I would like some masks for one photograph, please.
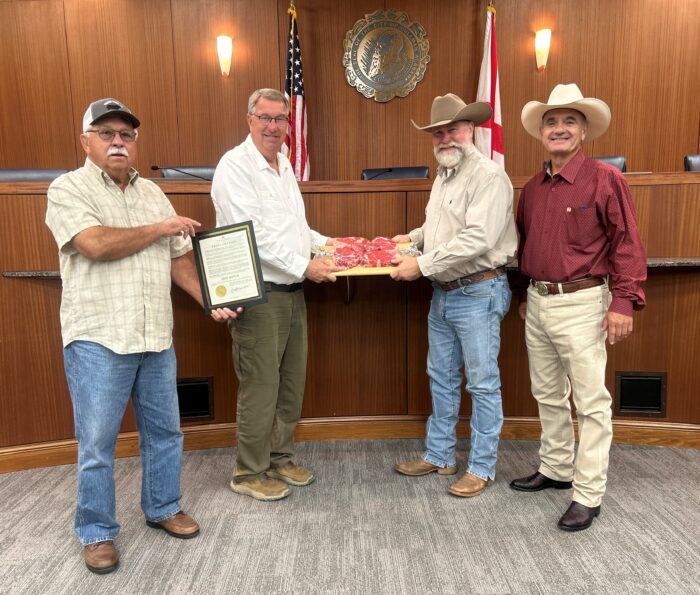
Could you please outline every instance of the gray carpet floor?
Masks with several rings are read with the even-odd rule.
[[[600,516],[588,531],[565,534],[555,524],[570,502],[570,492],[549,490],[530,495],[509,490],[508,481],[536,469],[538,442],[512,441],[501,443],[496,483],[475,499],[454,498],[445,490],[456,478],[433,475],[409,479],[392,471],[392,464],[419,454],[423,441],[414,440],[318,442],[298,445],[298,462],[314,469],[318,480],[308,487],[294,489],[289,499],[265,504],[229,491],[228,478],[234,459],[234,449],[185,452],[182,480],[182,506],[202,524],[202,534],[193,540],[179,540],[146,526],[139,508],[140,466],[137,458],[117,460],[116,470],[121,567],[105,577],[92,574],[83,565],[82,550],[72,531],[75,488],[75,466],[65,466],[0,475],[0,593],[50,594],[117,593],[123,594],[296,593],[421,593],[613,593],[700,593],[700,450],[617,445],[612,447],[608,489]],[[468,446],[460,440],[460,453]]]

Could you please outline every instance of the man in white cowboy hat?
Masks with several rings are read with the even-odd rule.
[[[546,104],[532,100],[523,107],[521,119],[526,132],[541,140],[551,157],[547,168],[532,178],[524,187],[518,203],[519,259],[521,298],[519,313],[526,322],[526,337],[533,396],[537,399],[542,427],[539,470],[532,475],[511,481],[514,490],[533,492],[549,488],[566,489],[573,487],[572,503],[557,524],[562,530],[575,531],[587,529],[598,515],[606,484],[609,450],[612,438],[611,397],[605,385],[606,350],[605,337],[612,346],[627,337],[633,330],[633,311],[643,308],[645,300],[641,285],[646,277],[646,258],[637,227],[632,197],[623,175],[614,167],[586,157],[581,148],[583,141],[596,139],[607,130],[611,117],[609,107],[601,100],[584,97],[576,84],[556,85]],[[574,437],[569,399],[572,393],[577,412],[580,438],[578,452],[574,463]]]
[[[488,120],[493,113],[489,104],[480,102],[468,105],[453,93],[434,98],[431,111],[431,124],[414,127],[431,133],[434,152],[439,165],[426,210],[426,220],[422,226],[394,240],[415,242],[423,252],[422,256],[401,258],[391,278],[409,281],[424,276],[432,280],[434,289],[428,321],[429,352],[427,366],[432,396],[432,413],[427,422],[426,449],[420,458],[395,465],[395,470],[407,476],[417,476],[435,472],[441,475],[456,474],[456,428],[461,400],[462,365],[467,378],[466,386],[472,398],[471,445],[465,475],[448,489],[451,494],[463,497],[478,496],[494,480],[500,432],[503,420],[498,355],[500,347],[500,322],[510,307],[511,294],[504,267],[516,255],[517,239],[513,214],[513,187],[502,167],[481,154],[473,145],[474,127]]]

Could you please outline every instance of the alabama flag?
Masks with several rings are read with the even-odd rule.
[[[497,163],[504,167],[504,149],[501,110],[495,24],[496,9],[490,3],[487,9],[487,15],[485,31],[484,49],[477,94],[477,101],[489,103],[493,111],[493,117],[475,129],[475,144],[478,150]]]

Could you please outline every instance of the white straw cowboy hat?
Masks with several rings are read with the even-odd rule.
[[[576,84],[558,84],[552,91],[546,104],[535,101],[528,102],[522,109],[521,120],[526,131],[532,136],[541,139],[540,128],[543,117],[547,112],[554,109],[567,108],[573,109],[583,113],[587,121],[586,141],[590,141],[602,135],[610,125],[611,113],[607,104],[601,100],[593,98],[585,98]]]
[[[433,101],[431,111],[431,123],[421,127],[411,120],[412,124],[418,129],[428,131],[441,126],[458,121],[472,121],[476,127],[491,118],[492,110],[488,103],[480,102],[476,102],[468,105],[460,98],[456,94],[448,93],[447,95],[436,97]]]

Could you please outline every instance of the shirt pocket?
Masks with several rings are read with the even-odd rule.
[[[169,218],[171,215],[163,210],[161,206],[152,201],[149,197],[136,206],[129,208],[129,221],[132,222],[129,226],[136,225],[147,225],[161,222]]]
[[[455,196],[445,201],[445,211],[450,217],[454,221],[461,227],[468,222],[468,218],[470,199],[467,193],[462,197]]]
[[[441,208],[443,200],[443,195],[444,194],[440,193],[434,196],[432,192],[431,195],[425,207],[424,214],[425,212],[426,219],[430,216],[434,217],[439,215]]]
[[[573,205],[566,207],[565,218],[568,243],[573,246],[579,248],[583,248],[587,246],[600,235],[601,229],[596,210],[594,206],[586,204],[581,205]]]
[[[290,217],[289,209],[283,200],[268,192],[260,192],[260,198],[262,207],[261,212],[263,222],[271,227],[281,225]]]

